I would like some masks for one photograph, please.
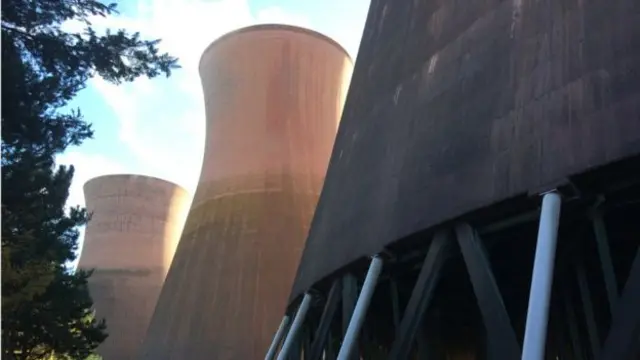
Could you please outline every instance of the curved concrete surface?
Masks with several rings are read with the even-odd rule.
[[[95,270],[89,281],[89,286],[98,318],[106,318],[109,336],[98,349],[98,353],[106,360],[123,360],[135,358],[145,333],[183,228],[191,199],[187,191],[176,185],[160,179],[135,175],[109,175],[92,179],[85,184],[84,189],[87,210],[93,215],[86,228],[83,248],[77,268]]]
[[[322,193],[292,293],[292,301],[319,282],[363,258],[376,253],[416,233],[514,197],[547,190],[570,177],[640,153],[640,18],[637,0],[472,1],[468,2],[425,0],[415,1],[372,0],[345,109]]]
[[[311,31],[290,26],[261,25],[240,30],[222,37],[205,51],[200,64],[200,70],[206,106],[207,128],[205,152],[201,176],[182,239],[158,302],[141,355],[145,359],[235,359],[239,360],[262,359],[280,322],[325,175],[353,65],[344,50],[325,37]]]

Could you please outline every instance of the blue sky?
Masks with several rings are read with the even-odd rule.
[[[97,78],[90,79],[87,89],[81,92],[72,105],[80,108],[86,119],[94,125],[95,137],[81,146],[72,148],[58,157],[58,164],[72,164],[77,168],[68,205],[84,205],[82,186],[88,180],[97,176],[116,173],[130,173],[154,176],[168,180],[183,186],[193,194],[199,176],[204,142],[204,106],[197,66],[201,54],[207,45],[223,34],[241,27],[259,23],[281,23],[306,27],[324,33],[343,45],[355,60],[370,0],[120,0],[119,5],[120,15],[105,19],[99,18],[92,21],[96,28],[122,28],[140,32],[143,37],[152,39],[159,38],[163,40],[160,49],[180,58],[181,69],[175,72],[171,78],[139,79],[132,83],[116,86]],[[66,28],[71,31],[79,30],[77,23],[67,23]]]

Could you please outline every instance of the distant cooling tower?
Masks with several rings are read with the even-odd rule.
[[[204,53],[200,65],[206,108],[207,126],[206,147],[200,180],[182,239],[158,302],[143,348],[143,359],[228,359],[247,360],[263,358],[284,310],[308,229],[324,179],[352,69],[351,60],[343,48],[325,36],[308,30],[283,25],[261,25],[242,29],[226,35],[214,42]]]
[[[86,229],[84,244],[78,267],[96,270],[88,282],[98,318],[106,318],[109,337],[97,351],[106,360],[125,360],[135,357],[143,338],[180,236],[188,210],[190,197],[183,188],[160,179],[134,175],[110,175],[96,178],[87,182],[84,187],[87,210],[94,214]]]

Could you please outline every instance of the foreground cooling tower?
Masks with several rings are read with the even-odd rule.
[[[636,0],[522,0],[512,1],[372,0],[347,100],[324,185],[291,294],[289,316],[297,309],[305,360],[317,360],[340,349],[340,358],[389,359],[596,359],[640,359],[640,223],[640,190],[640,2]],[[299,359],[299,345],[280,352],[279,358]],[[298,341],[288,334],[284,345]]]
[[[349,95],[323,193],[292,294],[295,298],[319,280],[361,257],[370,255],[407,236],[472,211],[564,181],[567,177],[640,153],[640,82],[638,78],[640,50],[640,23],[633,0],[616,0],[613,7],[606,1],[584,2],[570,0],[548,1],[478,2],[460,9],[455,2],[374,0],[371,4]]]
[[[85,269],[96,269],[88,282],[93,299],[97,318],[106,318],[109,336],[97,351],[106,360],[124,360],[134,358],[142,341],[181,233],[189,206],[190,197],[184,189],[176,185],[160,179],[135,175],[109,175],[92,179],[85,184],[84,189],[87,210],[93,215],[86,229],[83,248],[78,267]]]
[[[351,73],[351,61],[344,49],[323,35],[305,29],[278,25],[260,25],[239,30],[224,36],[213,43],[202,56],[200,68],[206,107],[207,126],[206,147],[200,181],[178,250],[159,299],[143,348],[143,359],[223,359],[246,360],[263,358],[281,318],[324,178]]]

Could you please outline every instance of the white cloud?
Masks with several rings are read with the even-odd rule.
[[[123,164],[115,160],[116,156],[106,153],[99,155],[85,154],[80,147],[58,157],[59,164],[73,164],[77,169],[67,205],[84,205],[83,185],[88,180],[97,176],[115,173],[133,173],[159,177],[183,186],[193,194],[198,180],[204,148],[205,120],[201,86],[198,73],[198,62],[203,51],[214,40],[227,32],[256,23],[281,23],[305,27],[320,31],[342,43],[352,55],[356,52],[364,24],[349,22],[349,27],[324,24],[322,29],[315,28],[308,15],[294,14],[276,6],[258,9],[253,16],[247,0],[138,0],[137,7],[133,13],[102,18],[91,19],[94,28],[98,31],[123,28],[133,32],[140,32],[144,39],[161,39],[160,50],[179,58],[182,69],[175,72],[169,79],[161,78],[152,79],[140,78],[133,82],[117,86],[95,77],[88,84],[99,92],[116,117],[118,140],[126,147],[124,153],[131,153],[132,160]],[[81,31],[84,25],[70,22],[64,25],[67,31]],[[101,132],[96,132],[96,138],[101,138]]]
[[[223,0],[213,1],[191,0],[141,0],[138,5],[137,14],[95,19],[91,21],[97,29],[113,29],[124,28],[132,31],[139,31],[144,38],[161,39],[160,49],[178,57],[182,68],[169,79],[138,79],[132,83],[116,86],[96,77],[89,83],[98,90],[117,116],[120,128],[119,137],[146,168],[138,170],[143,174],[158,176],[177,183],[193,191],[195,187],[201,164],[204,139],[204,107],[197,68],[202,51],[216,38],[232,30],[258,22],[277,22],[303,26],[309,24],[305,16],[291,15],[279,8],[273,7],[259,11],[254,19],[246,0]]]
[[[267,8],[259,10],[256,17],[255,23],[261,23],[259,24],[270,23],[275,23],[291,25],[303,27],[310,27],[310,22],[307,16],[300,14],[296,14],[288,13],[281,8],[276,6],[272,6]]]
[[[140,78],[133,82],[117,86],[98,78],[91,79],[90,83],[102,96],[117,118],[119,139],[142,167],[136,167],[133,172],[163,178],[181,185],[193,193],[196,186],[203,155],[205,126],[204,105],[198,71],[198,62],[203,51],[213,40],[226,33],[241,27],[257,23],[281,23],[314,28],[307,16],[288,12],[279,7],[273,6],[257,10],[254,17],[246,0],[138,0],[137,10],[131,14],[92,19],[93,26],[98,30],[124,28],[132,32],[140,32],[144,39],[161,39],[160,50],[177,57],[182,67],[168,79],[158,78],[151,80]],[[336,29],[328,34],[340,42],[347,44],[350,51],[356,48],[361,32]],[[81,192],[83,182],[79,179],[73,183],[73,192]],[[66,24],[68,30],[78,30],[78,24]],[[356,45],[351,44],[355,37]]]

